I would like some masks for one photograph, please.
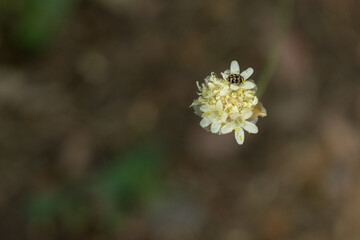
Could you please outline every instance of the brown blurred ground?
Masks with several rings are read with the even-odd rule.
[[[264,67],[273,36],[277,29],[278,1],[236,1],[95,0],[78,2],[50,40],[34,49],[16,39],[13,34],[17,14],[8,19],[2,18],[0,43],[0,239],[208,239],[238,240],[265,239],[326,240],[330,239],[353,240],[360,239],[360,32],[360,3],[354,0],[295,1],[292,24],[283,42],[277,68],[262,101],[268,112],[268,117],[260,119],[258,135],[247,135],[244,146],[238,146],[232,134],[225,136],[212,135],[199,127],[199,119],[189,107],[196,94],[195,81],[200,81],[212,71],[219,73],[227,68],[232,60],[238,60],[241,68],[253,67],[255,82]],[[131,196],[129,204],[111,200],[103,201],[102,179],[109,179],[106,183],[112,184],[121,174],[113,170],[114,178],[105,170],[125,161],[122,156],[132,151],[139,152],[150,142],[156,142],[162,161],[154,170],[154,176],[161,186],[151,199],[137,202]],[[58,210],[39,221],[29,210],[34,199],[54,194],[59,201],[69,195],[69,216]],[[112,210],[112,203],[122,214],[121,219],[107,217]],[[88,194],[87,187],[101,190]],[[128,176],[138,179],[138,170]],[[84,205],[86,210],[77,212]]]

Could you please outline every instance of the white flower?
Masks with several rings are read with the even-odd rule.
[[[211,123],[211,127],[210,129],[212,133],[218,133],[222,125],[222,124],[226,123],[226,119],[228,118],[228,114],[227,113],[223,111],[223,106],[221,100],[218,100],[215,106],[211,105],[207,105],[207,104],[200,107],[200,109],[203,113],[203,118],[201,122],[200,121],[200,126],[204,128],[208,127]]]
[[[258,129],[256,125],[250,121],[247,120],[254,114],[251,110],[245,110],[240,113],[237,112],[230,115],[230,117],[232,121],[227,122],[221,129],[221,134],[226,134],[231,132],[235,129],[235,138],[238,143],[238,144],[242,144],[244,141],[244,128],[247,132],[251,133],[255,133],[254,134],[258,132]]]
[[[255,95],[256,89],[256,85],[253,81],[247,79],[253,74],[253,69],[250,68],[240,73],[240,69],[237,61],[232,61],[230,69],[222,73],[223,78],[219,78],[213,73],[209,76],[205,78],[205,82],[200,85],[197,81],[197,85],[199,90],[199,97],[191,105],[194,109],[196,114],[202,117],[200,124],[200,126],[214,133],[225,134],[235,131],[235,138],[238,144],[243,144],[244,140],[244,130],[250,133],[257,133],[258,129],[255,123],[257,122],[258,116],[266,117],[266,111]],[[230,83],[228,77],[234,73],[242,81],[238,83]]]

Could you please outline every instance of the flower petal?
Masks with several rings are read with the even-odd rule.
[[[238,85],[232,84],[231,83],[230,88],[233,90],[238,90],[240,87]]]
[[[245,81],[250,82],[251,82],[255,84],[255,87],[253,89],[256,93],[257,91],[257,86],[255,82],[253,81],[255,80],[249,79]]]
[[[231,62],[230,71],[231,74],[239,74],[240,70],[238,62],[234,60],[234,61]]]
[[[243,119],[245,120],[251,117],[253,113],[251,110],[243,110],[241,113],[242,120]]]
[[[221,123],[226,122],[227,117],[228,119],[228,114],[225,112],[224,112],[221,117]]]
[[[201,110],[200,112],[199,106],[195,106],[197,105],[193,106],[194,110],[194,113],[199,116],[202,116],[203,112]]]
[[[240,113],[238,112],[231,112],[230,117],[232,120],[236,120],[237,118],[241,117]]]
[[[252,103],[254,106],[258,104],[258,98],[255,96]]]
[[[230,70],[226,70],[225,72],[221,72],[221,74],[224,80],[226,80],[230,74],[226,72]]]
[[[201,91],[202,89],[198,81],[196,81],[196,84],[199,90]]]
[[[247,121],[245,121],[243,125],[243,127],[247,132],[256,134],[257,132],[258,134],[258,128],[254,123]]]
[[[247,81],[246,81],[239,86],[243,89],[251,89],[255,87],[256,86],[255,83]]]
[[[249,121],[255,124],[257,123],[258,119],[258,117],[254,117],[250,120]]]
[[[211,78],[211,75],[208,76],[204,79],[205,83],[208,83]]]
[[[227,94],[228,92],[229,86],[225,86],[220,92],[220,96],[223,96]]]
[[[210,82],[207,84],[210,90],[214,89],[215,87],[216,86],[212,83]]]
[[[214,133],[218,133],[220,129],[221,125],[222,124],[218,121],[214,121],[211,126],[211,132]]]
[[[238,144],[241,145],[243,144],[244,140],[244,130],[240,127],[241,128],[236,128],[235,131],[235,138]]]
[[[235,124],[231,123],[228,123],[224,125],[221,129],[221,133],[223,134],[227,134],[234,130]]]
[[[240,74],[244,79],[245,80],[246,80],[252,75],[254,71],[253,68],[250,67],[244,71]]]
[[[231,110],[230,111],[231,114],[238,113],[239,111],[237,106],[232,106]]]
[[[204,112],[204,113],[210,110],[210,106],[208,105],[202,105],[200,108],[200,110]]]
[[[219,110],[223,110],[223,105],[221,101],[222,100],[218,100],[216,104],[216,108]]]
[[[201,120],[200,125],[202,128],[205,128],[211,124],[211,121],[206,117],[205,117]]]

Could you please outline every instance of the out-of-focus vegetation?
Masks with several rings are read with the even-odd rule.
[[[111,161],[111,165],[102,167],[95,173],[80,179],[78,179],[63,183],[61,186],[35,193],[30,196],[28,208],[30,227],[42,230],[56,223],[60,225],[69,232],[85,232],[89,225],[94,224],[94,218],[100,229],[104,229],[110,232],[122,227],[121,223],[124,217],[135,209],[141,207],[148,207],[154,200],[160,197],[162,169],[163,160],[158,146],[146,144],[142,146],[138,146],[121,157]]]
[[[40,50],[44,47],[48,46],[49,42],[53,40],[59,33],[69,19],[74,9],[76,1],[74,0],[1,0],[0,5],[0,12],[3,25],[6,25],[9,39],[7,39],[23,50],[34,52]]]
[[[293,1],[289,8],[286,1],[251,1],[133,0],[0,0],[0,239],[127,239],[185,240],[200,239],[248,240],[257,239],[270,240],[293,239],[298,240],[359,239],[360,195],[359,187],[360,165],[360,84],[358,80],[360,65],[360,3],[354,0],[337,1],[333,0]],[[244,146],[238,146],[231,135],[215,136],[198,127],[199,120],[188,107],[196,96],[196,81],[200,81],[213,71],[218,74],[226,69],[235,58],[243,69],[253,66],[255,83],[266,77],[269,81],[261,100],[268,111],[268,117],[260,120],[258,135],[247,135]]]

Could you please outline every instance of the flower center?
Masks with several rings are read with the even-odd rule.
[[[236,91],[235,91],[221,99],[223,101],[223,105],[225,106],[232,106],[236,106],[239,111],[246,109],[251,109],[253,106],[254,99],[255,97],[255,92],[252,90],[248,90],[240,89]]]

